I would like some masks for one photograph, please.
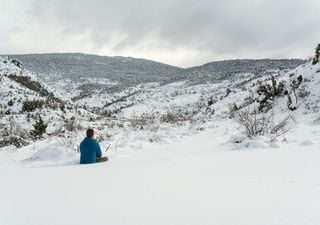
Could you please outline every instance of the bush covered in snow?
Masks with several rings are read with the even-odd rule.
[[[179,112],[181,113],[176,112],[172,112],[168,111],[166,113],[161,116],[160,121],[163,123],[175,123],[177,124],[188,121],[192,121],[192,115],[188,115],[190,114]]]
[[[45,102],[42,100],[27,100],[23,102],[22,108],[22,112],[31,112],[36,110],[37,109],[41,109],[43,106]]]
[[[288,109],[290,109],[292,111],[296,110],[298,107],[298,96],[297,91],[303,81],[303,79],[302,75],[300,75],[295,78],[295,76],[293,73],[291,76],[290,89],[291,90],[287,92],[288,94],[288,102],[287,100]],[[306,92],[301,92],[300,90],[300,97],[305,97],[306,93],[305,95]]]
[[[44,122],[40,114],[37,114],[35,119],[35,123],[33,124],[34,130],[33,129],[32,134],[36,137],[41,137],[46,131],[47,125],[48,127],[47,123]]]
[[[15,120],[13,116],[10,116],[8,120],[9,123],[5,124],[0,124],[0,148],[6,146],[13,145],[17,147],[21,147],[26,145],[29,144],[28,139],[29,139],[29,135],[27,131],[21,128],[19,124]]]
[[[260,113],[255,108],[252,112],[248,106],[248,108],[238,111],[236,115],[236,119],[242,129],[242,133],[246,135],[247,137],[251,139],[258,136],[272,135],[272,141],[283,135],[287,133],[290,129],[288,122],[294,119],[290,116],[288,116],[276,123],[273,113]]]
[[[260,84],[257,89],[257,91],[256,91],[259,96],[258,100],[257,101],[259,104],[259,108],[258,106],[259,111],[263,111],[265,112],[271,109],[272,107],[273,100],[277,97],[283,95],[285,87],[284,82],[280,81],[280,82],[277,81],[273,75],[271,79],[271,84],[269,83]]]

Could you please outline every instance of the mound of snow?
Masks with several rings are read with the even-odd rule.
[[[41,146],[37,148],[37,151],[33,153],[33,155],[24,160],[23,161],[32,167],[35,166],[50,166],[61,165],[78,164],[79,162],[79,155],[74,151],[69,149],[66,145],[61,142],[57,141],[51,141],[49,142],[44,142]]]
[[[227,143],[226,142],[227,147],[228,145],[230,150],[237,150],[254,149],[258,149],[275,148],[279,148],[279,146],[278,141],[271,141],[271,138],[267,136],[262,136],[256,137],[253,139],[249,139],[244,135],[240,134],[238,135],[231,135]]]

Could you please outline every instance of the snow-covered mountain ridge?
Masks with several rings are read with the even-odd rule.
[[[82,54],[78,53],[70,53],[66,54],[47,54],[13,55],[8,57],[12,58],[16,58],[23,62],[24,67],[28,70],[38,75],[37,77],[63,95],[75,100],[83,99],[96,93],[109,94],[118,93],[126,89],[135,87],[140,84],[155,82],[162,85],[174,82],[185,81],[189,81],[195,84],[200,84],[208,82],[219,82],[226,79],[237,79],[238,74],[249,73],[259,77],[263,74],[280,70],[292,69],[303,63],[303,60],[288,59],[278,60],[267,59],[261,60],[232,60],[213,62],[201,66],[185,69],[180,68],[148,60],[128,57],[112,57]]]
[[[279,81],[286,82],[287,95],[276,96],[273,102],[273,96],[268,96],[269,108],[278,109],[278,104],[283,111],[293,112],[289,109],[305,103],[304,110],[317,110],[313,99],[307,101],[298,99],[297,94],[291,91],[291,80],[302,74],[306,74],[301,85],[305,91],[307,85],[313,85],[311,76],[316,72],[315,66],[310,66],[308,63],[290,71],[292,67],[301,63],[301,60],[235,60],[210,63],[198,68],[182,69],[140,59],[117,57],[106,60],[113,70],[126,71],[144,71],[148,68],[146,74],[161,72],[154,81],[145,83],[138,79],[136,85],[120,85],[123,89],[110,91],[107,87],[119,86],[123,80],[101,75],[77,76],[77,72],[86,67],[86,61],[92,68],[92,56],[96,65],[103,64],[100,57],[80,54],[49,54],[47,55],[32,55],[28,62],[31,69],[38,65],[38,73],[29,71],[25,63],[15,59],[14,64],[7,58],[2,58],[1,63],[2,84],[4,88],[2,94],[2,127],[8,126],[9,117],[12,122],[13,115],[21,126],[25,128],[26,133],[32,132],[32,126],[38,114],[42,116],[48,124],[47,134],[56,134],[64,130],[68,123],[77,123],[79,127],[93,126],[103,127],[108,130],[109,135],[115,136],[124,134],[121,130],[148,130],[155,133],[153,138],[145,138],[152,140],[160,140],[159,132],[169,129],[170,136],[175,136],[175,125],[197,131],[205,129],[209,121],[233,117],[234,112],[246,106],[256,104],[251,108],[259,108],[258,99],[262,98],[256,90],[260,84],[271,82],[272,77]],[[19,77],[28,77],[47,88],[48,92],[53,93],[61,102],[49,104],[48,96],[44,96],[18,84],[14,79],[9,79],[12,75]],[[24,109],[24,102],[36,102],[33,109]],[[192,75],[189,80],[187,75],[171,76],[179,71],[186,71]],[[318,92],[308,96],[304,92],[304,97],[317,96]],[[45,76],[42,71],[48,71],[51,75]],[[51,74],[57,69],[57,78]],[[290,108],[288,104],[289,95],[292,102]],[[167,76],[168,80],[163,82],[162,78]],[[217,75],[213,80],[210,74]],[[44,62],[49,66],[46,70]],[[142,76],[137,73],[133,77]],[[155,75],[147,79],[155,79]],[[170,78],[177,81],[169,82]],[[86,90],[82,88],[89,85]],[[58,65],[64,65],[61,69]],[[81,96],[84,91],[88,92]],[[75,96],[74,92],[80,94]],[[81,67],[77,68],[80,62]],[[123,67],[119,66],[119,61]],[[72,68],[76,68],[75,72]],[[185,133],[189,131],[181,131]]]

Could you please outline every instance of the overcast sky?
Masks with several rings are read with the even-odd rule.
[[[187,67],[197,65],[216,60],[240,58],[305,58],[311,55],[315,46],[320,40],[320,0],[49,0],[0,0],[0,54],[23,53],[68,52],[81,52],[112,56],[117,55],[137,57],[150,59],[178,66]]]

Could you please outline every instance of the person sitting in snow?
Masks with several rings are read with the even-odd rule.
[[[102,157],[102,152],[99,143],[93,138],[94,134],[94,133],[93,129],[88,128],[86,132],[86,136],[80,145],[80,164],[85,164],[101,162],[107,161],[109,159],[106,157]]]

